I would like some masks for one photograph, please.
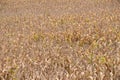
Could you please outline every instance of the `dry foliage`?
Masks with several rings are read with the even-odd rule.
[[[0,0],[0,80],[120,80],[120,3],[116,0],[59,0],[48,0],[50,1],[44,0]]]

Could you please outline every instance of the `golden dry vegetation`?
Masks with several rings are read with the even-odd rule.
[[[0,0],[0,80],[120,80],[120,0]]]

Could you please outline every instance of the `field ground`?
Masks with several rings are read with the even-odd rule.
[[[0,80],[120,80],[120,0],[0,0]]]

